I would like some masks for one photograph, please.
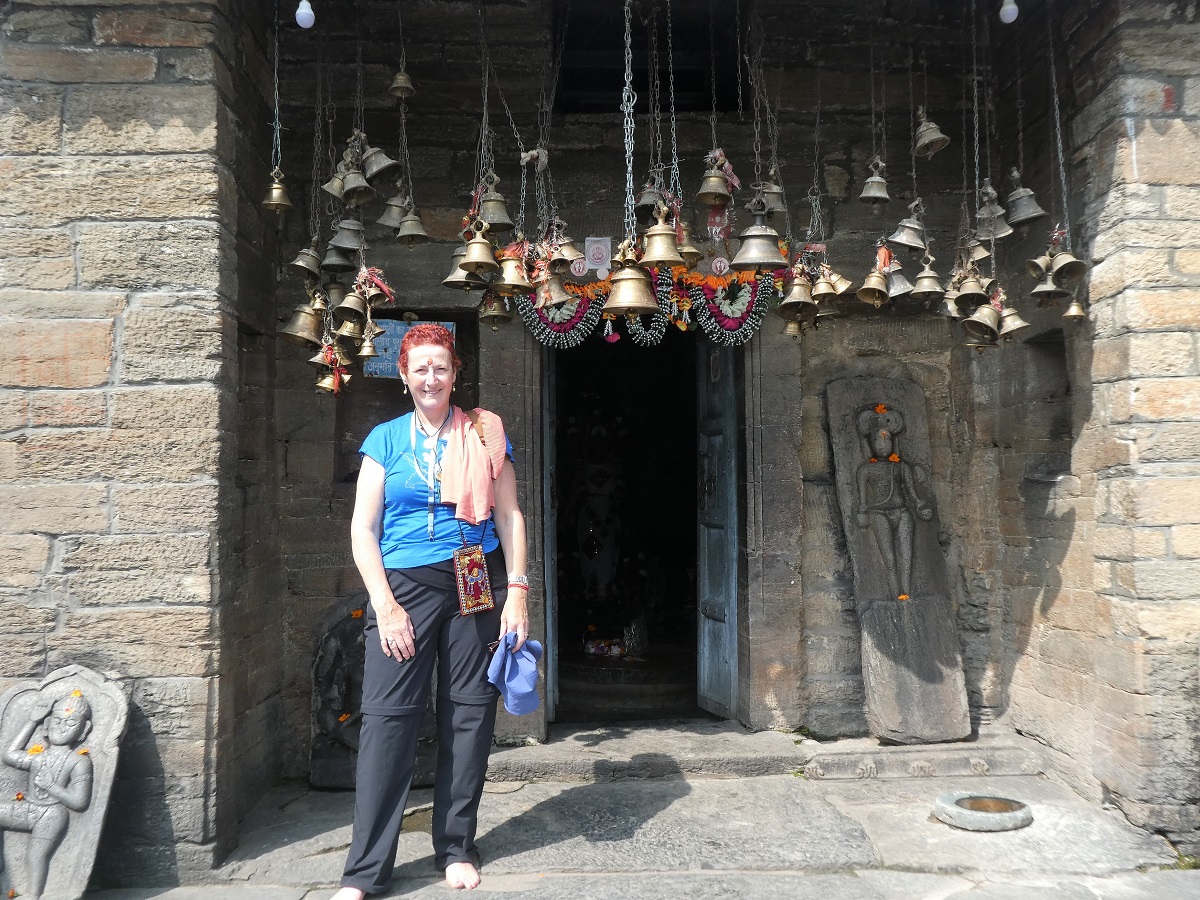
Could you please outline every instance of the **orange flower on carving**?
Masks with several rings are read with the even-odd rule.
[[[898,463],[900,460],[898,453],[893,452],[888,458],[889,461],[893,463]]]
[[[868,459],[870,463],[877,463],[878,459],[876,457],[872,457]]]
[[[344,713],[338,717],[338,722],[343,723],[352,717],[350,713]]]
[[[356,609],[351,612],[351,618],[356,619],[362,618],[365,612],[361,609]]]
[[[86,748],[82,748],[78,751],[78,755],[83,756],[88,756],[90,753],[89,749],[85,747]]]
[[[902,601],[906,601],[910,599],[910,596],[907,594],[902,594],[898,595],[898,600]]]
[[[14,888],[10,888],[7,895],[11,899],[17,897],[17,893]]]
[[[14,798],[15,801],[19,802],[24,801],[25,795],[21,792],[17,792]]]
[[[82,697],[82,692],[78,689],[76,689],[72,691],[71,696],[74,697]]]
[[[28,755],[37,755],[43,753],[45,749],[42,744],[36,744],[31,747],[27,750]]]
[[[875,413],[880,414],[884,414],[888,412],[888,409],[885,404],[879,402],[874,409]]]

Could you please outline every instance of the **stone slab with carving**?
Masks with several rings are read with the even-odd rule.
[[[853,377],[830,382],[826,392],[838,500],[853,568],[856,605],[862,629],[862,669],[869,727],[876,737],[905,745],[967,738],[971,731],[960,646],[946,586],[946,564],[938,543],[938,518],[929,476],[930,451],[925,400],[919,385],[900,379]]]
[[[127,699],[117,685],[83,666],[67,666],[39,680],[16,683],[0,700],[0,837],[3,841],[0,894],[48,900],[75,900],[83,895],[92,871],[116,771],[119,745],[127,723]]]

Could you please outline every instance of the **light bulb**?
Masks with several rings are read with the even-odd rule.
[[[312,28],[315,22],[315,15],[309,0],[300,0],[295,15],[295,21],[300,27],[305,29]],[[1010,4],[1012,0],[1007,0]]]
[[[1011,24],[1017,19],[1019,12],[1019,8],[1014,0],[1004,0],[999,12],[999,17],[1002,23],[1007,24]]]

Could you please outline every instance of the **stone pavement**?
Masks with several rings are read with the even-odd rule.
[[[1200,897],[1200,872],[1171,869],[1179,861],[1165,840],[1133,827],[1117,812],[1100,808],[1042,776],[1023,773],[890,778],[891,759],[912,757],[912,748],[875,748],[873,761],[864,742],[850,744],[864,778],[837,780],[804,776],[802,767],[844,747],[803,742],[775,733],[748,734],[723,722],[592,730],[569,733],[546,745],[501,750],[493,755],[492,776],[540,772],[557,780],[490,780],[481,809],[479,845],[484,861],[482,887],[471,896],[519,896],[528,900],[640,900],[742,898],[749,900],[899,900],[961,897],[970,900],[1182,900]],[[93,892],[91,900],[321,900],[337,882],[349,840],[353,796],[289,787],[276,789],[244,823],[241,844],[206,886]],[[944,791],[967,790],[1026,801],[1034,812],[1033,825],[1014,832],[976,833],[954,830],[930,816],[935,797]],[[417,899],[447,896],[433,870],[428,830],[429,791],[416,791],[399,845],[397,872],[391,896]],[[991,749],[972,744],[976,772],[1026,751],[1010,741],[995,740]],[[932,748],[922,767],[938,764],[944,748]],[[637,771],[658,777],[628,777]]]

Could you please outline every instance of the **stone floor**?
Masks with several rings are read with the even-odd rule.
[[[1119,813],[1084,801],[1071,791],[1039,775],[983,773],[995,766],[1029,770],[1028,749],[1000,739],[963,756],[974,775],[939,776],[936,767],[955,768],[934,749],[917,760],[906,749],[797,744],[787,735],[751,735],[726,724],[687,723],[665,726],[572,731],[545,745],[495,753],[492,777],[541,774],[537,782],[508,777],[490,782],[481,807],[479,846],[484,859],[482,887],[472,896],[517,895],[534,900],[640,900],[740,898],[838,900],[899,900],[961,897],[970,900],[1179,900],[1200,897],[1200,872],[1172,869],[1179,861],[1165,840],[1131,827]],[[338,879],[350,833],[353,795],[283,787],[270,794],[244,824],[241,845],[206,886],[93,892],[88,900],[315,900],[329,896]],[[975,833],[952,829],[930,816],[935,798],[944,791],[967,790],[1022,800],[1033,809],[1033,825],[1010,833]],[[434,873],[428,831],[428,791],[417,791],[400,840],[392,897],[444,897],[446,890]],[[850,770],[866,777],[841,779],[815,775],[840,770],[833,756],[851,753]],[[928,777],[888,776],[913,767]]]

